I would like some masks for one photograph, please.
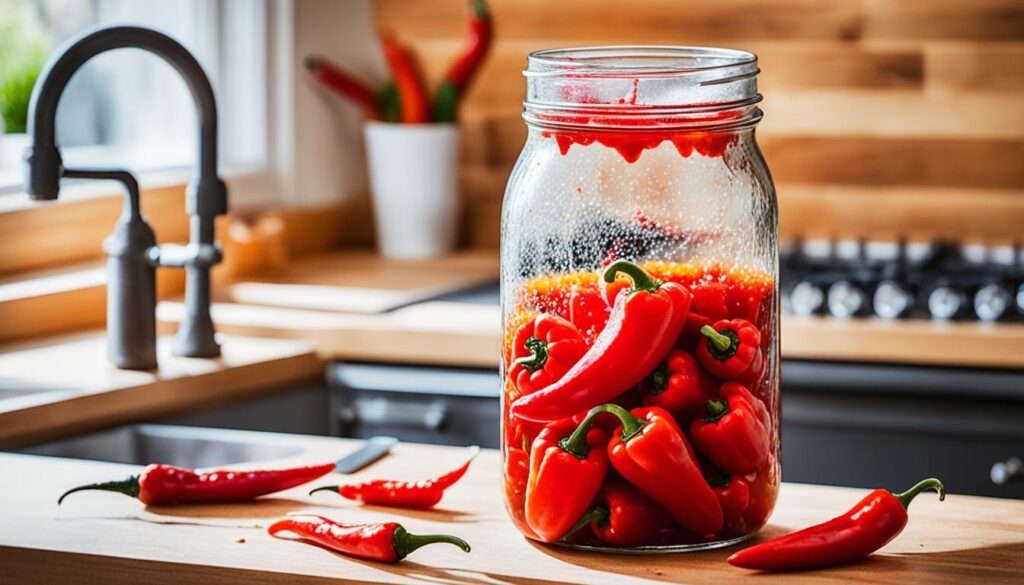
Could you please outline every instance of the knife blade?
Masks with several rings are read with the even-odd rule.
[[[335,472],[345,474],[354,473],[379,459],[390,452],[391,448],[398,443],[398,439],[393,437],[375,436],[365,441],[357,450],[344,456],[336,461]]]

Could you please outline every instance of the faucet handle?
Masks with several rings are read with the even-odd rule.
[[[223,260],[223,252],[219,245],[202,243],[202,244],[190,243],[185,245],[177,244],[164,244],[152,247],[147,251],[149,261],[153,266],[182,268],[192,266],[203,268],[209,268]]]

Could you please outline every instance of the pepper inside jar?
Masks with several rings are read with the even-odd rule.
[[[541,51],[530,55],[524,116],[530,134],[507,186],[502,225],[502,445],[506,507],[516,526],[527,538],[573,547],[600,550],[685,551],[731,545],[748,537],[764,526],[774,506],[780,476],[779,413],[777,205],[771,179],[753,135],[760,117],[756,56],[742,51],[688,47],[610,47]]]

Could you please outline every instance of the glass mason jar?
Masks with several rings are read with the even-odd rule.
[[[774,506],[780,476],[779,403],[777,204],[771,177],[756,143],[754,127],[760,118],[756,55],[711,47],[637,47],[551,49],[529,55],[524,116],[530,134],[508,182],[503,208],[501,266],[504,490],[507,508],[518,529],[531,539],[597,550],[677,551],[712,548],[736,543],[763,527]]]

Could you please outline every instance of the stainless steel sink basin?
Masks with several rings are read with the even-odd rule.
[[[303,449],[297,445],[276,441],[277,437],[257,432],[167,425],[139,424],[65,439],[21,449],[18,453],[143,465],[154,463],[162,463],[191,468],[215,467],[230,464],[277,459],[299,454]]]

